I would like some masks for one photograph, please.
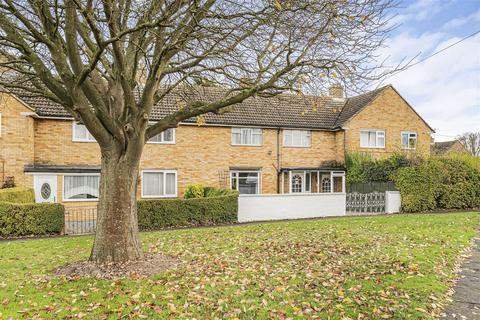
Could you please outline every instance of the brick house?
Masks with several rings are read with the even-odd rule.
[[[223,114],[206,114],[203,123],[199,126],[196,119],[189,119],[174,129],[169,129],[147,143],[140,165],[138,196],[142,198],[182,197],[185,186],[194,183],[238,189],[241,193],[285,193],[340,192],[345,191],[344,166],[345,152],[367,152],[378,157],[387,156],[397,151],[406,152],[417,151],[429,154],[433,129],[423,120],[392,86],[388,85],[361,95],[345,98],[341,87],[331,87],[329,96],[311,97],[284,94],[273,98],[252,97]],[[37,201],[61,202],[67,205],[81,206],[94,204],[98,195],[100,154],[99,147],[83,125],[74,122],[72,117],[60,106],[38,96],[33,96],[19,90],[5,91],[1,92],[0,109],[0,178],[2,182],[8,177],[14,177],[16,185],[34,187]],[[170,94],[152,112],[152,121],[157,120],[179,105],[178,95]],[[213,99],[221,92],[216,88],[201,88],[202,94]]]

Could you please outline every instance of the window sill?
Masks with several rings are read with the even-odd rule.
[[[144,199],[156,199],[173,198],[178,198],[178,195],[174,194],[176,195],[172,195],[156,196],[146,196],[142,195],[141,198]]]
[[[283,148],[294,148],[307,149],[311,148],[311,144],[310,146],[292,146],[282,145]]]
[[[385,147],[376,147],[364,146],[360,146],[360,148],[367,149],[385,149]]]
[[[95,143],[98,141],[93,140],[95,141],[87,140],[72,140],[72,142],[85,143]]]
[[[146,142],[146,144],[150,144],[165,145],[174,145],[177,143],[175,142]]]
[[[100,200],[98,199],[62,199],[62,202],[97,202]]]
[[[262,147],[261,143],[260,145],[246,144],[231,144],[231,146],[240,147]]]

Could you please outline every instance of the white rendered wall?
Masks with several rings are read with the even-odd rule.
[[[239,195],[238,221],[241,222],[293,219],[322,217],[335,216],[344,216],[346,213],[346,193],[316,193],[312,194],[274,194],[252,195]]]

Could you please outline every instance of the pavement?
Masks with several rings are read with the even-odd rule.
[[[480,238],[477,238],[472,249],[472,254],[464,263],[461,271],[459,275],[459,279],[454,288],[454,293],[452,297],[453,301],[446,309],[442,319],[455,320],[480,320]]]

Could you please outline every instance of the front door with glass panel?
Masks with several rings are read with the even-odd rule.
[[[57,176],[53,175],[34,175],[34,181],[35,199],[37,203],[52,203],[56,202],[57,188]]]
[[[291,175],[291,193],[307,193],[311,192],[311,172],[302,171],[300,172],[292,172]]]

